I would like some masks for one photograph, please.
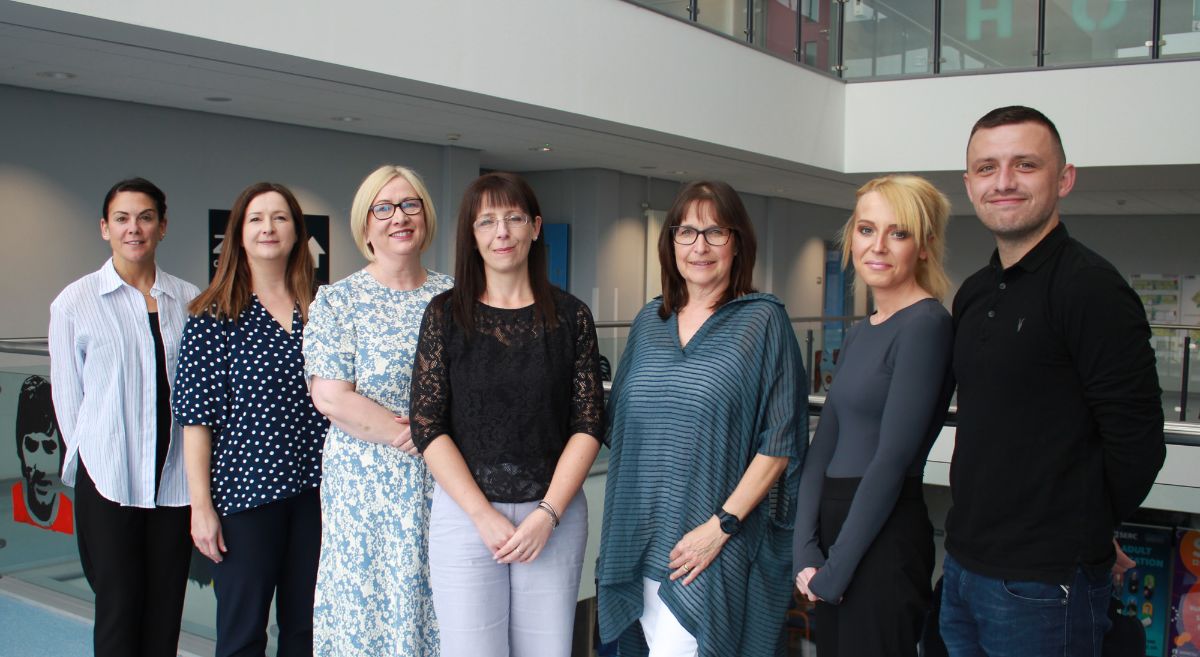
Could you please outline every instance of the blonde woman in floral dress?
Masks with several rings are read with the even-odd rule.
[[[411,655],[427,657],[439,655],[439,639],[430,592],[427,538],[432,478],[412,442],[408,425],[410,376],[422,315],[431,297],[453,286],[451,277],[423,269],[419,256],[432,241],[436,226],[435,212],[425,186],[412,170],[390,165],[379,168],[362,182],[351,207],[351,227],[356,244],[370,262],[364,269],[320,290],[312,305],[305,335],[304,354],[314,402],[332,421],[325,445],[322,495],[323,534],[314,615],[314,655]]]

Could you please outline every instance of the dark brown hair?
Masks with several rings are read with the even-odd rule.
[[[286,279],[289,291],[299,304],[302,317],[306,321],[308,307],[314,296],[314,267],[307,243],[309,239],[301,207],[290,190],[279,183],[261,182],[247,187],[236,199],[230,212],[214,277],[208,288],[193,300],[187,308],[192,315],[207,313],[217,318],[237,319],[250,302],[252,291],[251,274],[243,243],[243,229],[249,204],[258,196],[272,192],[279,193],[287,203],[296,235],[296,240],[288,257]]]
[[[136,177],[120,181],[113,185],[107,193],[103,202],[101,218],[107,219],[110,205],[116,194],[123,192],[141,193],[149,197],[154,203],[160,222],[166,218],[167,207],[165,194],[153,183],[141,177]]]
[[[658,251],[661,271],[662,299],[659,315],[664,319],[688,305],[687,285],[675,264],[675,246],[671,229],[679,225],[693,204],[709,206],[718,225],[732,229],[732,244],[734,251],[729,285],[713,307],[715,309],[735,298],[755,291],[752,285],[753,272],[756,256],[756,238],[747,212],[737,193],[726,183],[718,181],[699,181],[688,184],[680,191],[668,212],[658,240]]]
[[[1067,162],[1061,138],[1054,123],[1040,111],[1029,107],[1017,105],[997,108],[990,111],[978,120],[971,129],[970,138],[979,130],[1024,123],[1035,123],[1046,127],[1049,131],[1060,158],[1060,166],[1064,166]]]
[[[467,336],[472,334],[474,326],[474,304],[487,288],[482,257],[477,248],[474,227],[475,219],[485,204],[496,206],[511,206],[519,208],[533,220],[541,215],[540,207],[532,189],[524,179],[514,173],[492,172],[481,176],[472,182],[464,192],[460,205],[457,222],[455,280],[451,295],[453,317]],[[547,271],[547,254],[544,242],[532,240],[526,265],[533,294],[535,319],[550,328],[558,327],[557,315]]]

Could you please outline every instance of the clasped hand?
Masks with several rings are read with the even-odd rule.
[[[516,527],[503,515],[494,509],[489,507],[481,517],[475,521],[477,530],[484,543],[492,553],[495,561],[502,564],[529,563],[535,560],[545,548],[554,527],[552,518],[546,513],[535,508]]]
[[[810,590],[809,585],[811,580],[817,573],[820,569],[813,567],[806,567],[799,572],[796,577],[796,586],[801,593],[811,602],[816,602],[823,599]]]
[[[399,434],[388,444],[399,449],[410,455],[417,456],[419,452],[412,439],[409,417],[401,416],[396,416],[394,419],[401,427]]]

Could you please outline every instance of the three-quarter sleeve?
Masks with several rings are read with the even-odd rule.
[[[412,373],[411,408],[411,430],[414,444],[421,452],[439,436],[450,433],[450,413],[451,397],[447,343],[447,324],[452,321],[447,303],[448,293],[436,297],[426,308],[422,321]]]
[[[309,317],[304,329],[303,351],[306,379],[315,376],[323,379],[356,382],[356,325],[349,319],[352,315],[348,310],[342,294],[331,286],[326,285],[321,288],[309,308]]]
[[[182,339],[172,399],[172,410],[176,420],[181,426],[198,425],[216,427],[224,424],[228,392],[228,360],[226,344],[226,322],[215,318],[208,314],[190,316],[186,325]]]
[[[585,304],[579,302],[575,317],[576,327],[574,361],[569,429],[569,435],[581,433],[590,435],[600,441],[604,439],[604,396],[600,373],[598,343],[594,322],[590,311]]]
[[[824,600],[838,602],[848,587],[858,565],[893,510],[909,467],[930,438],[931,427],[945,409],[948,398],[944,393],[944,384],[948,375],[952,341],[951,319],[944,313],[916,315],[897,339],[894,364],[880,421],[878,446],[861,479],[837,539],[829,549],[828,559],[809,583],[810,589]]]

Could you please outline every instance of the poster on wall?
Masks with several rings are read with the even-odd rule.
[[[1200,326],[1200,275],[1185,275],[1180,277],[1180,323],[1195,326]]]
[[[827,392],[832,384],[837,361],[846,331],[846,322],[842,319],[824,321],[822,328],[822,348],[813,358],[818,361],[812,367],[814,380],[812,392],[818,394]],[[842,264],[842,253],[840,247],[832,243],[827,243],[826,250],[824,284],[823,315],[827,317],[841,317],[848,315],[849,297],[847,293],[847,279],[844,274],[845,270]]]
[[[542,223],[542,234],[547,252],[548,275],[551,284],[565,291],[568,289],[569,277],[569,224],[563,223]]]
[[[1180,314],[1180,276],[1176,275],[1152,274],[1132,274],[1131,279],[1131,285],[1143,302],[1150,323],[1178,323]]]
[[[1118,587],[1114,587],[1114,595],[1121,601],[1121,614],[1138,619],[1144,628],[1146,640],[1145,657],[1164,657],[1170,596],[1170,569],[1175,538],[1173,528],[1123,524],[1117,530],[1115,536],[1122,549],[1135,563],[1134,567],[1125,572]]]
[[[1175,324],[1180,322],[1181,297],[1180,293],[1181,277],[1177,275],[1151,274],[1133,274],[1130,278],[1131,286],[1141,299],[1145,309],[1148,321],[1152,324]],[[1179,357],[1171,346],[1175,333],[1172,329],[1152,328],[1151,343],[1161,362],[1177,365]]]
[[[0,407],[12,410],[11,423],[4,421],[5,429],[12,428],[14,439],[6,449],[15,449],[15,462],[20,475],[9,489],[12,507],[12,521],[40,529],[69,535],[74,533],[72,498],[60,479],[65,451],[65,445],[53,410],[50,381],[42,376],[5,372],[0,377]]]
[[[1173,601],[1169,621],[1170,637],[1168,643],[1169,657],[1200,657],[1200,531],[1185,529],[1177,529],[1176,557],[1172,590]]]
[[[316,287],[330,283],[329,246],[329,217],[325,215],[312,215],[304,214],[306,228],[309,234],[308,247],[314,263],[314,280]],[[215,276],[217,263],[223,246],[224,234],[230,211],[209,209],[209,241],[208,270],[210,283]]]

